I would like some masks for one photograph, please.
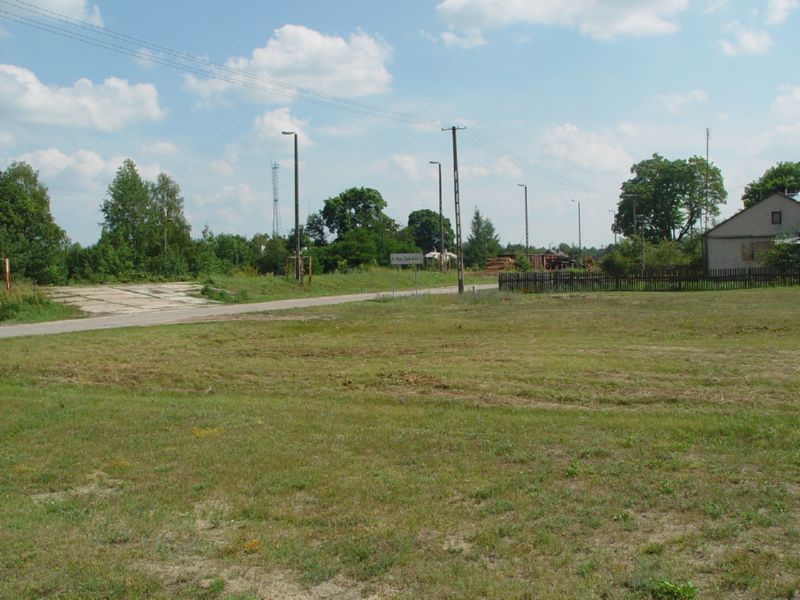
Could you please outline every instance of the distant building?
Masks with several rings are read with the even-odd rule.
[[[703,237],[705,270],[752,268],[759,266],[758,259],[759,253],[770,248],[774,242],[776,236],[795,233],[800,229],[800,202],[792,197],[779,193],[775,193],[754,205],[739,212],[705,233]]]

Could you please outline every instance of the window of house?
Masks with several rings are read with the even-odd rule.
[[[782,212],[780,211],[772,211],[771,216],[771,223],[774,225],[778,225],[782,224]]]

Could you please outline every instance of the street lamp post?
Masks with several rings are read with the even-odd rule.
[[[525,249],[526,259],[528,259],[529,251],[529,227],[528,212],[527,189],[527,184],[516,184],[520,187],[524,188],[525,229]]]
[[[437,161],[429,161],[430,164],[434,164],[438,166],[438,180],[439,202],[439,215],[440,237],[440,270],[443,270],[445,259],[445,250],[444,231],[443,222],[442,199],[442,180],[441,163]]]
[[[613,214],[614,216],[614,222],[612,226],[612,230],[614,235],[614,244],[616,247],[617,243],[617,232],[615,227],[616,225],[616,214],[614,210],[609,209],[608,212]]]
[[[283,135],[294,135],[294,165],[295,211],[295,277],[297,281],[301,280],[302,265],[300,253],[301,251],[299,215],[299,174],[298,151],[298,133],[291,131],[282,131]]]
[[[581,257],[581,262],[583,262],[582,242],[581,219],[581,202],[573,199],[571,201],[577,204],[578,210],[578,222],[579,250]]]
[[[638,220],[636,201],[637,195],[633,193],[626,193],[621,196],[624,197],[631,197],[633,204],[633,215],[634,235],[637,235],[637,227],[639,223],[639,218]],[[641,266],[642,274],[644,274],[645,268],[645,249],[644,226],[644,220],[642,217],[641,228],[641,242],[642,246],[641,259]]]

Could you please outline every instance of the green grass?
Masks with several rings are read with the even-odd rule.
[[[129,598],[395,597],[402,598],[796,598],[800,584],[800,414],[800,322],[796,319],[800,288],[717,293],[536,296],[423,297],[251,316],[234,321],[3,340],[0,349],[0,598]]]
[[[414,270],[407,268],[397,270],[376,268],[369,270],[357,270],[344,274],[337,273],[314,275],[310,284],[306,278],[303,284],[298,284],[293,277],[258,276],[246,275],[226,275],[214,274],[200,280],[204,287],[203,294],[214,300],[232,303],[244,303],[305,297],[391,291],[393,289],[402,290],[415,289]],[[443,272],[428,270],[419,270],[417,276],[417,284],[420,289],[434,287],[455,286],[457,282],[456,271]],[[464,277],[466,285],[489,283],[496,283],[497,278],[467,272]]]
[[[0,289],[0,323],[29,323],[80,317],[80,311],[73,307],[57,303],[48,299],[43,289],[25,284],[14,284],[10,290]]]

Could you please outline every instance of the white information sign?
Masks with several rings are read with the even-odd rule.
[[[390,255],[391,266],[413,265],[423,264],[424,258],[422,253],[394,253]]]

